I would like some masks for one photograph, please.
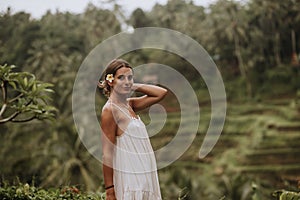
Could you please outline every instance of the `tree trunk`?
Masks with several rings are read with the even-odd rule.
[[[281,64],[280,48],[280,33],[277,31],[275,35],[275,45],[274,52],[276,64],[278,66],[282,65]]]
[[[291,30],[291,34],[292,50],[292,58],[291,62],[293,65],[297,65],[299,64],[298,55],[297,57],[296,42],[296,38],[294,29]]]
[[[235,51],[235,56],[236,56],[238,60],[238,64],[240,72],[242,76],[246,83],[247,91],[247,96],[251,98],[252,96],[252,86],[250,81],[247,75],[246,67],[245,67],[241,53],[240,45],[239,44],[239,40],[238,35],[237,37],[235,33],[234,35],[234,39]]]

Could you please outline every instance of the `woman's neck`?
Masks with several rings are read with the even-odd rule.
[[[113,92],[109,98],[109,100],[117,104],[122,104],[127,105],[128,103],[128,96],[126,95],[121,95],[114,93]]]

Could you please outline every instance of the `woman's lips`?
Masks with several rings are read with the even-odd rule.
[[[131,87],[124,87],[125,90],[131,90]]]

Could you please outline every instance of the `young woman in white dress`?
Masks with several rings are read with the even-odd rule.
[[[162,87],[146,84],[138,84],[133,82],[133,71],[130,65],[125,60],[119,59],[115,59],[109,63],[104,73],[104,80],[99,83],[99,87],[103,88],[104,92],[108,99],[102,110],[101,117],[103,160],[103,173],[106,192],[106,200],[160,200],[162,199],[158,180],[156,162],[153,150],[144,124],[136,114],[136,112],[144,109],[162,100],[168,91]],[[132,90],[143,94],[141,97],[130,97]]]

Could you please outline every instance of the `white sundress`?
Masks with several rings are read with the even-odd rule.
[[[110,103],[117,108],[129,118],[129,122],[126,129],[121,136],[117,136],[114,154],[113,165],[114,170],[113,179],[115,188],[115,192],[117,200],[161,200],[161,194],[159,185],[155,155],[154,154],[145,125],[139,118],[135,118],[131,116],[128,110],[125,110],[113,103]]]

